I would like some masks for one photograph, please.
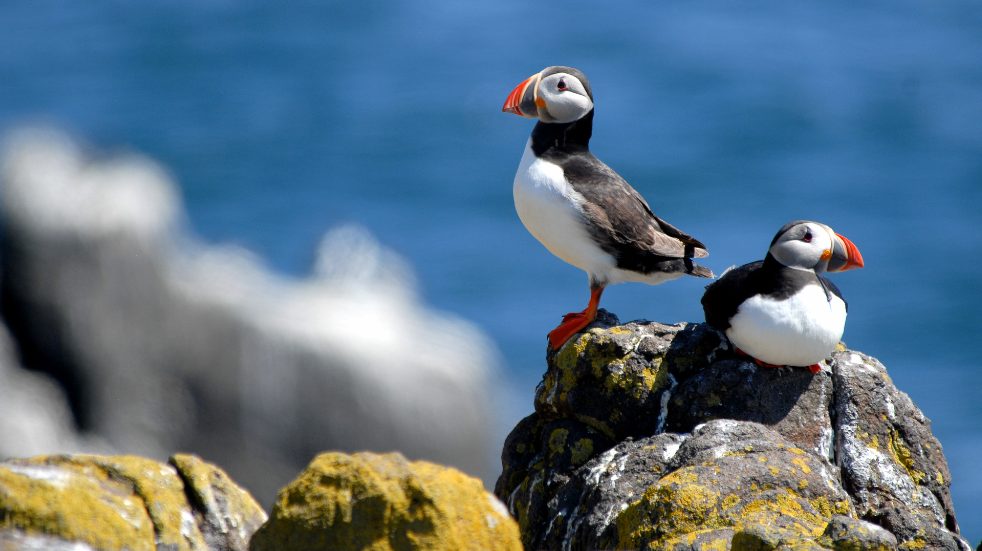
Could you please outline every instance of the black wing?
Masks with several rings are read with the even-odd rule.
[[[708,252],[702,243],[654,215],[647,203],[622,177],[588,152],[558,160],[573,188],[585,198],[584,212],[590,222],[592,235],[602,248],[616,257],[619,267],[644,272],[655,270],[668,271],[678,270],[711,277],[711,271],[681,260],[708,256]]]
[[[824,277],[819,276],[819,278],[824,285],[825,289],[833,294],[843,301],[846,310],[848,313],[848,304],[838,288],[832,281]]]
[[[758,292],[759,273],[764,261],[757,261],[728,270],[716,281],[708,285],[701,300],[706,322],[723,332],[730,327],[730,320],[736,313],[740,305],[749,297]]]

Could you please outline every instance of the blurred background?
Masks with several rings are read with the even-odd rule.
[[[532,122],[499,111],[511,87],[548,64],[574,65],[590,76],[597,105],[592,150],[641,191],[659,215],[708,244],[714,271],[762,257],[776,229],[793,218],[819,219],[856,242],[867,268],[833,276],[851,305],[846,344],[878,358],[932,421],[950,463],[955,510],[968,541],[982,539],[982,400],[982,364],[977,351],[982,305],[977,266],[982,247],[982,4],[968,0],[796,3],[561,3],[397,1],[263,3],[222,1],[5,2],[0,11],[0,129],[7,138],[3,200],[3,319],[11,335],[4,357],[54,377],[21,382],[36,395],[67,403],[0,448],[6,455],[68,449],[164,454],[187,448],[223,465],[264,502],[316,452],[325,449],[392,448],[459,466],[488,481],[496,476],[496,455],[508,430],[532,409],[532,395],[544,369],[545,333],[588,299],[585,275],[549,255],[522,227],[513,210],[510,186]],[[656,287],[628,284],[608,289],[602,305],[624,320],[701,321],[702,282],[692,279]],[[62,128],[79,142],[51,132],[15,133],[25,125]]]

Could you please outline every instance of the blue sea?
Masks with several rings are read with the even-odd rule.
[[[499,404],[503,431],[531,410],[533,389],[544,369],[545,335],[567,311],[582,309],[588,297],[585,275],[548,254],[522,227],[514,211],[510,185],[533,122],[499,112],[511,87],[548,64],[574,65],[590,76],[597,105],[592,149],[644,194],[659,215],[705,242],[712,253],[705,263],[716,271],[762,257],[775,231],[789,219],[823,220],[858,245],[867,268],[833,276],[850,303],[846,344],[881,359],[895,381],[931,419],[950,463],[956,512],[968,541],[982,540],[982,358],[982,291],[978,269],[982,255],[982,6],[978,1],[768,2],[455,2],[451,0],[263,3],[245,0],[93,1],[10,1],[0,6],[0,132],[28,122],[58,125],[104,150],[138,151],[160,161],[180,184],[191,230],[207,242],[239,244],[252,250],[274,270],[297,279],[308,275],[319,237],[339,223],[359,223],[412,263],[426,302],[481,326],[497,344],[511,397]],[[701,282],[691,278],[656,287],[628,284],[608,289],[602,304],[624,320],[701,321]]]

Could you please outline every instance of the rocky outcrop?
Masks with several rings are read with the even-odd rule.
[[[281,491],[268,521],[254,536],[250,547],[251,551],[275,551],[287,549],[301,549],[309,551],[348,549],[453,551],[464,550],[521,550],[517,526],[501,503],[484,489],[480,481],[453,469],[422,461],[409,462],[399,454],[358,453],[353,455],[326,453],[316,457],[300,476]]]
[[[135,456],[65,455],[0,462],[0,549],[143,550],[163,549],[182,550],[246,550],[252,533],[266,520],[266,514],[247,492],[238,487],[223,471],[191,455],[174,455],[167,464]]]
[[[182,205],[166,172],[147,159],[129,155],[96,158],[62,135],[43,131],[12,138],[5,151],[0,182],[0,304],[23,365],[48,374],[51,379],[18,373],[18,385],[56,405],[44,409],[51,414],[20,419],[18,428],[36,420],[30,448],[21,439],[0,443],[0,456],[79,451],[87,441],[109,448],[163,459],[173,449],[188,450],[221,464],[265,503],[320,450],[398,449],[411,456],[449,464],[490,479],[493,420],[489,404],[494,352],[484,336],[466,322],[428,309],[415,293],[407,267],[362,229],[341,228],[324,239],[314,276],[300,281],[275,276],[243,250],[203,244],[185,232]],[[0,385],[0,413],[11,403],[3,401],[8,387]],[[0,415],[0,438],[20,433],[5,430]],[[75,424],[92,437],[74,435]]]
[[[602,311],[594,325],[548,357],[548,369],[535,393],[535,412],[518,424],[506,441],[502,455],[503,471],[494,490],[518,520],[526,549],[896,549],[969,549],[959,534],[950,497],[950,476],[940,445],[930,432],[930,423],[905,394],[894,387],[882,365],[873,358],[841,347],[814,376],[805,369],[766,369],[733,354],[724,336],[703,324],[618,323],[615,317]]]

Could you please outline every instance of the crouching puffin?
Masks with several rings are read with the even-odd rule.
[[[657,284],[686,275],[712,278],[711,270],[693,263],[692,259],[708,256],[704,244],[655,215],[644,198],[619,175],[593,155],[589,149],[594,113],[593,98],[589,82],[582,72],[572,67],[551,66],[522,81],[508,96],[501,110],[538,121],[527,144],[514,180],[513,191],[516,210],[526,229],[557,257],[587,272],[591,294],[588,306],[581,312],[565,314],[561,324],[548,334],[550,350],[556,350],[595,319],[601,294],[607,285],[628,281]]]
[[[850,240],[836,233],[827,225],[811,221],[793,221],[782,227],[772,241],[765,259],[728,270],[718,280],[707,286],[702,301],[706,322],[725,333],[738,352],[750,356],[759,365],[767,367],[807,366],[813,374],[820,370],[819,363],[833,352],[843,333],[848,307],[837,287],[818,273],[840,271],[864,267],[863,259],[858,249]]]

